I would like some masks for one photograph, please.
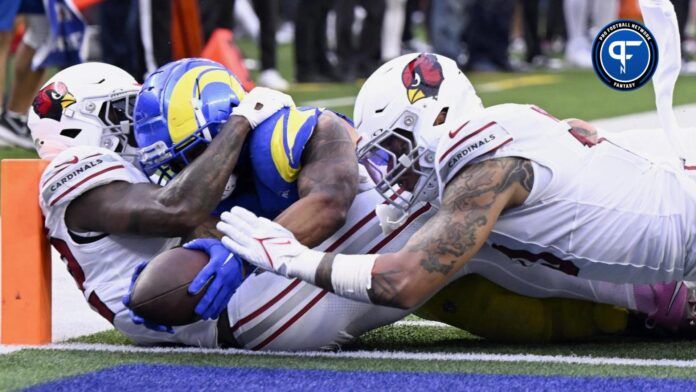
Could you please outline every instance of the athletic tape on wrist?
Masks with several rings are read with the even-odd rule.
[[[371,287],[372,275],[372,271],[375,261],[378,255],[348,255],[338,254],[334,260],[332,268],[331,280],[334,291],[339,296],[367,303],[371,303],[368,292]]]
[[[287,276],[297,278],[306,282],[313,284],[315,283],[316,272],[325,253],[309,249],[297,256],[287,263]]]

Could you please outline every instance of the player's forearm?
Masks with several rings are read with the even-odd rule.
[[[297,259],[302,259],[300,263],[288,264],[287,276],[300,279],[332,292],[340,296],[362,302],[405,309],[412,308],[423,302],[442,285],[445,280],[444,276],[439,277],[425,276],[424,271],[418,271],[417,264],[425,255],[415,253],[407,254],[400,253],[357,255],[334,254],[310,250]]]
[[[173,180],[164,187],[157,196],[157,201],[165,207],[175,211],[182,215],[190,230],[202,223],[220,201],[224,188],[236,165],[245,139],[251,129],[249,123],[245,118],[238,116],[232,116],[223,126],[220,132],[201,155],[195,159],[193,163],[187,167]]]
[[[308,247],[314,247],[320,244],[342,226],[345,221],[347,208],[332,198],[327,195],[321,194],[310,194],[294,203],[274,220],[292,232],[297,240]]]

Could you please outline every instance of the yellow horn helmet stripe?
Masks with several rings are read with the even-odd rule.
[[[169,110],[167,114],[167,120],[171,139],[173,143],[178,143],[193,134],[200,126],[195,116],[193,105],[194,93],[194,87],[197,79],[198,79],[201,90],[207,85],[213,83],[223,83],[229,86],[232,91],[238,96],[240,100],[245,96],[245,92],[239,82],[226,71],[221,69],[215,69],[204,74],[199,78],[200,73],[215,67],[207,65],[192,68],[181,77],[172,91],[169,104]]]

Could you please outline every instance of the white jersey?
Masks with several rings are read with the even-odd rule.
[[[529,196],[521,206],[504,211],[494,227],[488,241],[491,246],[512,258],[541,263],[570,274],[590,279],[632,283],[689,280],[696,279],[695,261],[692,250],[696,225],[696,184],[674,166],[639,155],[609,140],[602,140],[594,145],[579,135],[573,136],[567,123],[558,120],[535,106],[508,104],[488,108],[461,128],[442,138],[436,153],[437,173],[441,189],[467,165],[489,159],[504,157],[523,157],[533,162],[534,184]]]
[[[300,350],[326,348],[334,348],[374,328],[392,323],[404,317],[409,311],[358,302],[343,298],[297,279],[290,279],[268,272],[262,272],[248,277],[234,294],[228,306],[228,314],[232,331],[238,343],[243,347],[258,350]],[[384,236],[375,212],[375,206],[385,201],[374,189],[358,193],[349,210],[344,226],[315,249],[346,254],[360,254],[394,252],[400,250],[414,233],[436,212],[436,208],[427,203],[415,211],[403,225],[388,235]]]
[[[135,183],[148,182],[147,178],[134,166],[113,152],[102,148],[83,146],[65,150],[54,159],[44,172],[41,179],[39,200],[50,242],[56,249],[91,307],[119,330],[139,343],[169,342],[208,347],[217,345],[215,321],[202,321],[189,326],[175,328],[176,334],[156,332],[132,323],[127,309],[121,302],[123,296],[127,294],[133,272],[136,266],[178,243],[178,239],[150,238],[102,233],[82,233],[69,230],[65,222],[65,214],[70,202],[91,189],[116,181]]]

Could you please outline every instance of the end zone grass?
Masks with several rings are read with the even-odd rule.
[[[217,350],[205,352],[187,348],[185,352],[165,352],[167,348],[140,352],[116,351],[130,349],[129,341],[117,332],[110,331],[73,340],[66,345],[81,343],[99,343],[117,346],[73,346],[63,350],[57,345],[49,349],[27,349],[0,356],[0,390],[20,388],[50,380],[125,364],[163,364],[247,368],[322,369],[346,371],[412,372],[546,375],[681,378],[696,378],[696,362],[690,367],[654,365],[649,366],[563,363],[551,357],[545,362],[529,362],[522,357],[518,360],[495,361],[495,356],[489,360],[457,360],[448,356],[466,353],[492,354],[559,355],[565,358],[591,358],[603,357],[657,359],[696,358],[696,346],[688,341],[656,341],[641,339],[600,340],[581,344],[531,345],[507,344],[487,342],[462,331],[449,327],[387,326],[367,334],[354,344],[334,356],[291,355],[268,355],[261,353]],[[395,352],[419,354],[431,353],[438,354],[438,359],[404,359],[388,358]],[[382,352],[386,357],[374,358],[369,355]],[[110,351],[99,351],[105,347]]]

